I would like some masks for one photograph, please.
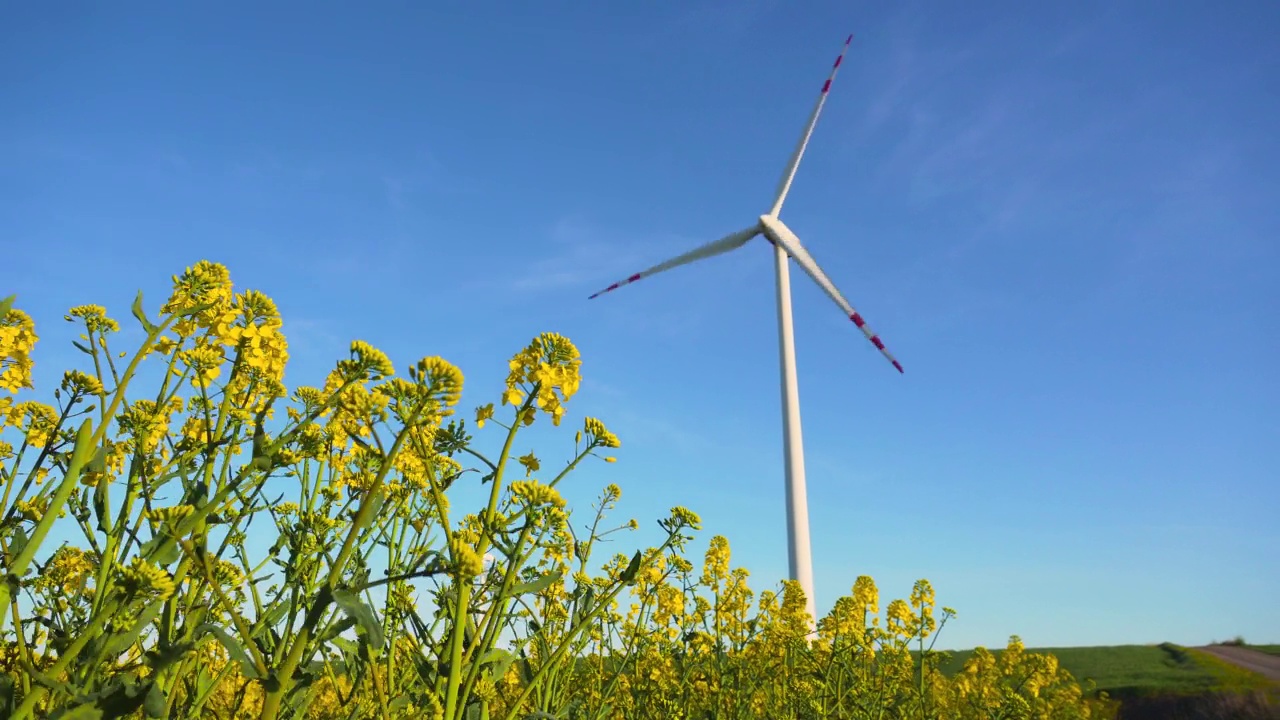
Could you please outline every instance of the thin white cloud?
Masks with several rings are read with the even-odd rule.
[[[572,287],[593,292],[609,284],[696,246],[698,241],[672,233],[650,234],[605,229],[579,216],[566,216],[557,221],[548,232],[547,242],[548,256],[526,264],[521,274],[507,282],[508,287],[521,291],[542,291]]]

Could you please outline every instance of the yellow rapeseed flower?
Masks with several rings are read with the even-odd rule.
[[[562,509],[565,505],[565,501],[556,489],[535,480],[518,480],[511,484],[511,491],[513,496],[531,506],[550,505]]]
[[[106,311],[104,307],[97,305],[82,305],[71,308],[68,315],[63,318],[71,322],[75,318],[82,318],[87,330],[91,332],[118,332],[119,326],[116,321],[106,316]]]
[[[101,383],[97,378],[77,370],[70,370],[65,372],[61,385],[62,390],[80,396],[92,395],[97,396],[104,394],[104,389]]]
[[[233,286],[229,272],[225,266],[202,259],[193,266],[186,269],[182,275],[173,276],[173,291],[169,299],[161,308],[161,313],[168,314],[186,313],[198,307],[209,306],[192,317],[185,318],[174,326],[175,333],[182,337],[190,337],[197,329],[214,327],[231,307],[233,296]]]
[[[163,600],[171,596],[175,590],[175,585],[171,576],[165,571],[138,557],[134,557],[130,565],[120,570],[120,585],[128,597],[153,598]]]
[[[120,429],[133,440],[133,447],[144,453],[149,453],[157,447],[167,432],[171,414],[175,409],[173,405],[157,408],[155,401],[140,399],[132,403],[117,419]]]
[[[688,527],[693,530],[701,530],[701,521],[699,516],[695,513],[682,506],[678,506],[671,509],[671,519],[678,525]]]
[[[43,517],[48,507],[48,497],[37,497],[30,500],[21,500],[16,502],[14,507],[22,517],[30,521],[38,523]]]
[[[31,373],[34,364],[29,355],[38,339],[35,333],[34,321],[24,312],[15,308],[11,308],[0,320],[0,389],[15,393],[24,388],[32,388]]]
[[[474,546],[474,541],[470,541],[462,534],[455,533],[454,537],[450,539],[450,548],[456,569],[461,577],[468,580],[482,574],[484,570],[483,560],[477,552]]]
[[[206,388],[220,375],[222,363],[225,359],[222,348],[214,346],[202,345],[179,353],[179,360],[190,369],[192,374],[191,381],[192,386],[198,388]]]
[[[83,582],[87,581],[97,569],[97,564],[89,554],[82,550],[68,545],[64,545],[55,552],[36,579],[34,583],[37,588],[47,590],[56,589],[60,594],[69,595],[77,591]]]
[[[525,467],[526,471],[526,477],[530,477],[532,474],[540,469],[540,463],[537,457],[531,452],[518,458],[519,463]]]
[[[57,428],[59,414],[55,409],[45,404],[33,401],[27,401],[11,406],[7,413],[8,418],[7,424],[20,427],[25,433],[26,441],[30,446],[37,448],[43,448],[54,440],[54,433]]]
[[[159,523],[168,523],[174,526],[179,524],[195,512],[195,507],[184,504],[182,505],[158,508],[152,508],[147,514],[149,519]]]
[[[464,378],[459,368],[438,356],[431,356],[420,359],[416,365],[410,368],[410,378],[429,389],[433,397],[445,406],[450,408],[458,402],[463,388]]]
[[[580,384],[580,359],[578,351],[568,339],[554,333],[543,333],[532,340],[528,346],[514,356],[509,363],[510,371],[506,382],[507,388],[502,397],[503,404],[518,405],[523,399],[525,391],[537,391],[535,400],[537,408],[551,417],[553,424],[558,425],[565,412],[563,405],[575,394]],[[521,418],[527,424],[532,423],[532,418]]]
[[[505,390],[502,396],[502,404],[517,406],[523,402],[524,395],[520,389],[511,387]]]
[[[475,420],[477,428],[483,428],[486,421],[492,418],[494,414],[494,407],[492,403],[487,404],[476,408],[476,413]]]
[[[584,422],[584,429],[587,435],[589,443],[593,446],[612,448],[620,448],[620,441],[616,435],[609,431],[599,419],[592,417],[587,417]]]
[[[356,340],[351,343],[350,348],[351,359],[338,362],[338,370],[343,380],[361,382],[367,380],[377,380],[394,375],[394,366],[384,352],[361,340]]]

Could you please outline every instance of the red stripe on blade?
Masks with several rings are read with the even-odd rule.
[[[831,84],[831,80],[829,78],[824,84],[823,89],[822,87],[821,93],[824,94],[828,93]]]
[[[904,372],[903,368],[899,362],[893,359],[892,363],[893,365],[899,372],[904,374]]]
[[[839,56],[838,56],[833,66],[833,69],[838,68],[841,63],[843,56],[843,55]]]
[[[885,350],[885,346],[878,336],[872,336],[870,339],[873,344],[880,350]]]
[[[855,324],[859,328],[864,327],[866,323],[863,319],[859,314],[855,312],[849,317]]]
[[[635,274],[627,279],[627,282],[633,282],[641,278],[641,274]]]

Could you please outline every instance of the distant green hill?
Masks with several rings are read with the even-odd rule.
[[[1148,646],[1136,645],[1056,648],[1028,648],[1027,652],[1052,654],[1079,682],[1092,678],[1098,690],[1118,699],[1168,694],[1189,695],[1222,691],[1272,690],[1276,687],[1260,676],[1230,665],[1211,656],[1168,643]],[[973,651],[953,651],[949,660],[940,667],[946,675],[955,675]],[[1265,646],[1256,648],[1265,652],[1280,651],[1280,646]],[[1002,650],[992,650],[998,656]]]

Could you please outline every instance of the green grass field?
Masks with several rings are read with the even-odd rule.
[[[1280,656],[1280,644],[1271,644],[1267,645],[1246,645],[1247,648],[1272,655]]]
[[[1271,688],[1264,678],[1226,664],[1210,656],[1166,643],[1158,646],[1129,645],[1125,646],[1050,648],[1028,648],[1028,652],[1054,654],[1064,668],[1079,680],[1093,679],[1098,690],[1117,698],[1126,698],[1166,694],[1195,694],[1226,690],[1232,691]],[[941,669],[950,676],[960,670],[972,651],[955,651]],[[1280,646],[1262,646],[1279,650]]]

